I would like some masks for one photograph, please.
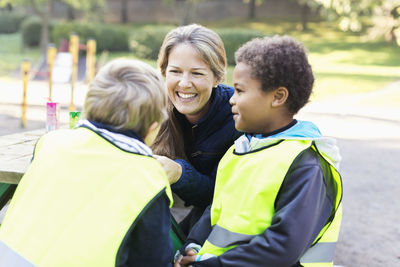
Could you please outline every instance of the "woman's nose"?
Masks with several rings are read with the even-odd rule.
[[[184,73],[181,77],[180,81],[179,82],[179,86],[184,88],[189,87],[191,87],[191,81],[189,76],[185,74]]]

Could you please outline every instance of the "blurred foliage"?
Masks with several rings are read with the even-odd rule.
[[[310,22],[308,32],[302,32],[297,21],[281,21],[277,20],[249,21],[245,20],[241,21],[231,19],[223,21],[204,23],[204,25],[218,32],[224,40],[228,57],[233,56],[234,47],[228,48],[234,43],[226,39],[231,37],[230,32],[240,35],[249,32],[266,36],[288,34],[303,42],[309,51],[309,56],[316,78],[313,99],[319,99],[328,98],[336,95],[365,93],[381,89],[393,81],[400,79],[400,58],[399,47],[392,44],[388,44],[382,40],[376,41],[368,41],[362,38],[363,32],[358,33],[341,31],[336,21],[328,22]],[[131,52],[110,52],[107,60],[117,57],[134,57],[145,61],[155,67],[157,55],[163,39],[167,32],[175,27],[174,25],[128,24],[124,25],[89,26],[90,29],[97,33],[97,28],[105,27],[113,29],[118,29],[129,34]],[[38,49],[27,48],[25,53],[21,54],[19,43],[22,39],[20,34],[0,34],[0,72],[0,76],[7,71],[18,68],[22,58],[27,57],[33,61],[37,60],[40,56]],[[232,72],[233,68],[231,64],[228,68],[226,83],[232,86]],[[77,31],[80,26],[74,24],[64,31],[66,37],[73,31]],[[81,42],[86,39],[82,35],[89,37],[90,30],[80,36]],[[223,35],[227,32],[228,37]]]
[[[20,25],[23,20],[26,17],[22,14],[13,12],[4,11],[0,11],[0,33],[14,33],[18,31],[19,31]]]
[[[32,16],[27,18],[22,22],[21,26],[21,30],[23,42],[24,45],[30,47],[38,46],[40,42],[41,32],[42,28],[41,23],[41,19],[36,16]]]
[[[133,30],[132,29],[130,46],[133,53],[136,57],[156,60],[158,56],[158,53],[164,38],[169,31],[175,27],[171,26],[162,26],[156,25],[150,26],[150,25],[139,29]],[[214,29],[220,36],[225,46],[228,64],[235,64],[234,56],[234,52],[244,43],[256,37],[260,37],[264,36],[263,32],[240,28],[225,28],[221,29]]]
[[[372,40],[376,40],[383,37],[386,42],[392,42],[400,45],[400,0],[331,0],[309,0],[318,2],[328,10],[333,11],[338,16],[340,28],[345,31],[359,32],[366,29],[366,33],[365,38]]]
[[[214,29],[220,36],[224,44],[226,52],[227,60],[228,64],[233,65],[235,64],[235,60],[234,55],[235,51],[242,45],[253,38],[266,36],[263,32],[256,30],[252,30],[240,28],[225,28],[223,29]]]
[[[99,53],[105,50],[112,52],[115,51],[129,51],[129,36],[126,30],[118,27],[101,24],[92,24],[70,23],[64,23],[55,23],[51,32],[51,39],[54,43],[59,44],[62,39],[70,40],[68,39],[72,33],[76,33],[79,37],[81,43],[85,44],[89,38],[96,40],[97,46],[97,52]]]
[[[135,57],[155,60],[157,59],[159,50],[166,35],[170,30],[174,28],[173,26],[150,25],[141,28],[135,29],[131,31],[131,37],[130,46],[131,50],[135,56]]]
[[[50,29],[49,27],[50,23],[50,19],[52,16],[52,9],[53,3],[57,0],[0,0],[0,7],[4,7],[7,5],[29,7],[33,10],[34,14],[40,18],[41,26],[40,42],[43,52],[46,53],[49,40],[49,33]],[[58,0],[76,9],[83,10],[85,14],[93,15],[93,11],[100,9],[97,7],[103,6],[106,0],[87,0],[83,1],[79,0]]]
[[[238,21],[226,20],[208,24],[207,26],[217,29],[228,27],[234,24],[239,28],[250,30],[256,30],[267,35],[289,35],[294,37],[304,43],[309,52],[309,57],[316,79],[314,90],[313,99],[322,99],[331,97],[334,95],[353,94],[371,92],[382,88],[392,82],[400,79],[400,58],[399,47],[382,41],[368,41],[362,38],[363,33],[344,32],[340,30],[336,21],[328,22],[310,22],[308,31],[303,33],[296,22],[274,20],[260,21]],[[232,84],[232,73],[233,67],[228,67],[227,80],[227,84]]]

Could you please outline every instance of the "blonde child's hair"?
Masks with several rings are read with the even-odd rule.
[[[141,61],[125,59],[115,59],[102,67],[89,86],[84,106],[84,112],[86,119],[113,126],[118,129],[125,129],[137,131],[144,138],[148,129],[153,122],[163,123],[167,118],[167,94],[162,76],[153,68],[149,65]]]

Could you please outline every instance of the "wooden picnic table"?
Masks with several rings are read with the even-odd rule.
[[[18,184],[21,178],[24,174],[28,168],[32,157],[34,147],[38,139],[45,133],[45,129],[40,129],[38,130],[30,131],[8,135],[0,136],[0,183],[13,184]]]

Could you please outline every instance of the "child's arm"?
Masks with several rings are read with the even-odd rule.
[[[333,205],[331,201],[335,197],[336,193],[331,188],[327,188],[324,182],[323,171],[318,157],[311,148],[297,158],[286,176],[279,193],[276,202],[276,212],[272,220],[271,226],[248,243],[241,245],[228,251],[216,258],[211,258],[207,260],[193,263],[193,266],[244,266],[248,267],[255,266],[296,266],[300,258],[303,254],[311,245],[327,221],[333,209]]]
[[[186,247],[190,244],[197,244],[201,246],[202,246],[212,230],[211,223],[210,211],[211,205],[209,205],[205,210],[202,216],[199,220],[193,227],[189,234],[185,243],[180,250],[181,255],[185,255],[185,251]]]
[[[169,201],[165,194],[163,194],[153,202],[139,219],[126,241],[122,245],[119,252],[119,259],[116,265],[117,267],[134,266],[163,266],[168,267],[172,266],[171,261],[173,254],[173,248],[169,233],[171,226],[171,221],[169,207]]]

